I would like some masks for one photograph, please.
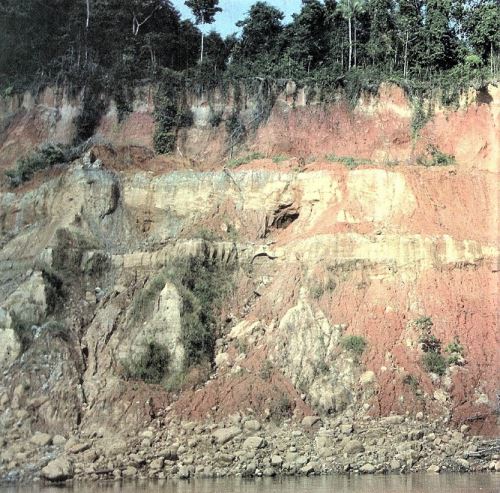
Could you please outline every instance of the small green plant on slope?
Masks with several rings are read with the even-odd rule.
[[[278,164],[283,162],[289,159],[287,156],[281,155],[277,155],[272,158],[273,163]]]
[[[426,110],[424,107],[424,103],[421,97],[417,97],[414,99],[411,125],[412,135],[413,139],[419,138],[420,132],[425,126],[432,116],[432,112],[430,106]]]
[[[264,155],[258,152],[254,152],[247,155],[237,158],[230,159],[226,164],[226,167],[231,168],[235,168],[241,166],[250,162],[254,160],[261,159],[265,157]]]
[[[446,372],[447,366],[447,362],[441,353],[441,341],[431,333],[433,323],[430,317],[421,317],[413,322],[416,327],[420,329],[422,333],[419,339],[420,345],[423,352],[424,353],[421,358],[422,365],[427,372],[434,373],[441,376]]]
[[[403,379],[403,383],[408,386],[412,389],[413,393],[416,393],[418,389],[419,385],[419,383],[418,378],[411,374],[407,374]]]
[[[351,335],[345,336],[341,339],[340,343],[343,348],[353,353],[357,356],[361,356],[365,349],[367,345],[366,340],[362,336]]]
[[[433,167],[448,166],[456,164],[455,157],[452,155],[447,154],[438,149],[437,147],[431,144],[427,146],[427,152],[430,157],[424,157],[422,156],[418,157],[417,162],[420,166],[421,165],[428,167]]]
[[[447,359],[449,365],[461,365],[465,364],[464,353],[464,348],[462,344],[460,344],[458,337],[455,337],[454,341],[448,344],[445,349],[445,352],[448,353],[448,361]]]
[[[441,376],[445,373],[447,368],[447,364],[446,360],[441,353],[435,352],[426,352],[422,357],[422,363],[426,371],[437,374],[437,375]]]
[[[352,156],[338,156],[331,154],[326,156],[326,159],[331,162],[338,162],[346,166],[351,169],[353,169],[361,165],[365,164],[369,164],[371,161],[367,159],[351,157]]]

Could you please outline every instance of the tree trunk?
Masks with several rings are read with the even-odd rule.
[[[494,74],[494,55],[493,46],[493,42],[490,42],[490,57],[491,61],[490,63],[491,69],[491,73],[493,77]]]
[[[90,0],[86,0],[86,10],[85,41],[85,63],[87,62],[88,58],[88,34],[90,23]]]
[[[341,47],[341,64],[342,72],[344,69],[344,40],[342,36]]]
[[[200,59],[200,63],[203,63],[203,51],[205,47],[205,35],[203,32],[203,27],[205,27],[205,24],[202,24],[201,37],[201,50]]]
[[[357,65],[357,42],[356,23],[356,19],[354,16],[353,20],[353,24],[354,42],[354,61],[353,66],[356,67]]]
[[[348,66],[349,70],[351,69],[352,65],[352,33],[351,26],[352,22],[351,21],[351,17],[349,17],[348,20],[349,40],[349,59]]]
[[[409,35],[409,31],[407,30],[406,34],[406,38],[404,52],[404,78],[407,78],[408,60],[408,49]]]

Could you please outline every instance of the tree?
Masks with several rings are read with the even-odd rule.
[[[500,12],[500,4],[494,0],[481,0],[473,2],[469,2],[464,7],[465,11],[463,14],[463,27],[465,35],[467,36],[471,46],[484,63],[489,59],[490,71],[493,76],[498,71],[499,65],[500,41],[500,30],[499,26]]]
[[[415,64],[419,62],[419,54],[423,49],[422,33],[423,19],[422,11],[423,9],[423,0],[400,0],[396,17],[396,23],[398,32],[398,36],[402,45],[403,57],[403,75],[406,79],[409,75],[410,63],[410,59]]]
[[[364,0],[341,0],[338,6],[344,17],[348,22],[349,48],[349,60],[348,64],[349,70],[354,66],[356,66],[357,57],[356,50],[356,16],[360,14],[364,9]],[[354,59],[353,56],[353,46],[354,48]]]
[[[393,61],[397,50],[395,19],[394,6],[393,0],[369,0],[367,8],[370,17],[369,38],[366,48],[368,55],[371,59],[372,65],[383,65],[387,68],[388,63],[394,65]]]
[[[264,2],[259,1],[252,6],[247,16],[244,20],[236,22],[237,27],[241,27],[242,31],[240,43],[240,54],[246,58],[251,58],[260,54],[267,54],[275,47],[277,39],[283,28],[282,21],[285,15],[281,11]]]
[[[452,4],[451,0],[426,0],[424,12],[424,20],[422,36],[425,41],[424,48],[421,53],[422,57],[422,62],[427,71],[441,70],[451,68],[456,62],[456,56],[457,40],[450,21],[450,13]]]
[[[314,68],[324,60],[327,50],[327,21],[325,7],[317,0],[303,0],[303,5],[300,13],[293,16],[293,22],[288,33],[290,37],[290,54],[294,60],[307,67],[307,72]]]
[[[206,24],[210,24],[214,22],[216,13],[223,11],[218,5],[219,0],[186,0],[185,5],[192,10],[197,25],[202,24],[201,35],[201,47],[200,62],[203,62],[204,48],[204,35],[203,28]]]

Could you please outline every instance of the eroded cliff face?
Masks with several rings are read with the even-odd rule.
[[[498,171],[500,136],[500,104],[498,89],[490,85],[488,99],[471,94],[469,104],[454,111],[438,108],[415,141],[411,134],[411,106],[398,89],[383,88],[378,97],[362,101],[354,111],[342,103],[324,106],[304,104],[301,92],[285,91],[279,96],[270,117],[243,145],[268,156],[230,170],[219,165],[228,146],[225,126],[209,126],[209,103],[229,114],[230,106],[219,97],[191,101],[196,125],[179,133],[176,157],[157,157],[151,150],[153,127],[151,89],[139,90],[133,113],[118,125],[113,104],[100,123],[92,156],[41,174],[18,189],[3,188],[0,194],[0,253],[1,421],[6,428],[23,418],[27,430],[120,430],[143,426],[166,410],[187,420],[216,418],[250,409],[265,417],[285,405],[293,415],[357,413],[379,415],[425,412],[428,416],[444,416],[479,433],[496,433],[498,413]],[[229,267],[234,287],[225,299],[217,330],[215,358],[212,367],[190,371],[180,391],[168,392],[161,386],[126,380],[124,366],[152,341],[169,347],[171,373],[182,370],[186,356],[182,341],[183,300],[176,281],[163,276],[164,268],[177,259],[200,258]],[[72,118],[78,111],[78,101],[48,90],[37,98],[2,102],[3,131],[0,138],[0,168],[7,169],[25,150],[47,139],[69,142],[73,135]],[[441,376],[423,368],[419,319],[431,318],[433,335],[445,346],[457,340],[463,346],[463,363],[450,365]],[[455,165],[425,168],[412,162],[430,144],[456,157]],[[324,159],[326,154],[371,160],[355,169]],[[363,336],[367,346],[359,355],[340,343],[348,335]],[[32,340],[27,346],[18,335],[24,326]],[[152,298],[141,312],[145,292]],[[289,157],[272,160],[279,153]]]

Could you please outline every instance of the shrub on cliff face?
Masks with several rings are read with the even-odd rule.
[[[443,356],[442,351],[442,343],[435,335],[431,333],[433,323],[430,317],[421,317],[413,322],[414,326],[420,329],[423,332],[419,338],[420,347],[423,353],[421,360],[422,365],[427,372],[434,373],[440,376],[444,375],[449,364],[459,364],[459,361],[462,361],[460,350],[463,349],[457,342],[449,344],[446,351],[451,353],[448,359]]]
[[[452,155],[447,154],[443,152],[434,145],[429,145],[427,148],[427,152],[428,156],[421,156],[417,159],[417,163],[421,165],[429,167],[440,166],[448,166],[456,164],[455,157]]]
[[[16,187],[31,179],[36,172],[67,161],[69,156],[66,149],[59,145],[50,143],[42,146],[28,155],[18,160],[14,169],[5,171],[5,173],[9,180],[11,186]]]
[[[366,347],[367,343],[365,339],[361,336],[352,335],[350,336],[346,336],[341,339],[341,344],[343,348],[353,353],[357,356],[360,356],[364,351]]]
[[[169,264],[151,279],[135,298],[131,311],[131,320],[136,323],[145,319],[157,297],[168,281],[174,284],[182,300],[181,321],[182,326],[181,341],[185,353],[184,372],[194,366],[213,362],[217,324],[217,317],[222,307],[222,303],[232,286],[232,266],[213,261],[204,256],[177,259]]]
[[[447,363],[445,358],[441,354],[437,352],[432,351],[425,353],[422,357],[422,363],[426,371],[442,376],[446,371],[447,367]]]
[[[159,384],[167,375],[170,362],[170,353],[166,347],[153,341],[145,343],[143,352],[137,359],[124,363],[126,376],[129,378],[142,380],[147,383],[155,384]]]
[[[171,71],[164,71],[162,82],[155,97],[155,103],[154,116],[156,124],[153,142],[155,150],[160,154],[168,154],[174,150],[178,128],[188,127],[193,124],[193,113],[187,108],[181,109],[184,103],[181,96],[183,80],[181,76]]]
[[[191,257],[178,262],[173,269],[174,273],[172,277],[183,299],[182,325],[182,342],[185,352],[185,366],[188,368],[194,365],[213,360],[215,345],[215,334],[217,323],[217,316],[221,309],[222,301],[227,295],[232,286],[231,275],[232,267],[217,262],[213,262],[204,257]]]

